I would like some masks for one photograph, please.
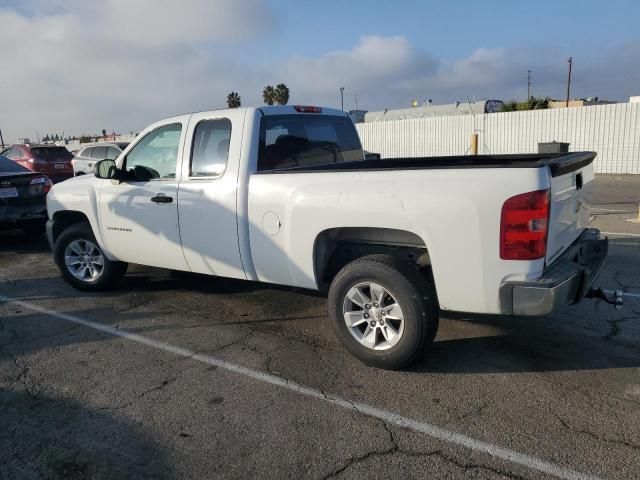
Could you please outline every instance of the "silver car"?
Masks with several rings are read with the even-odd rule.
[[[128,142],[101,142],[88,145],[79,150],[77,154],[71,161],[74,171],[75,176],[91,173],[93,173],[93,168],[96,162],[105,159],[116,159],[127,146]]]

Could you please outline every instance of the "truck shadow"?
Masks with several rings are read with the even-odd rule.
[[[437,339],[423,358],[412,367],[410,371],[422,373],[453,373],[457,374],[500,373],[528,373],[595,370],[640,367],[640,352],[636,345],[630,345],[616,341],[597,331],[577,333],[575,325],[562,324],[550,317],[532,318],[486,317],[467,317],[464,321],[475,325],[482,324],[500,328],[503,333],[495,335],[483,335],[461,338]],[[446,321],[455,322],[459,320],[446,320],[440,324],[447,330]]]
[[[174,273],[157,269],[144,269],[129,276],[116,291],[88,295],[74,291],[57,278],[15,281],[11,285],[18,291],[70,292],[67,298],[107,297],[110,305],[69,312],[76,316],[115,326],[126,323],[128,332],[153,336],[160,331],[179,331],[189,325],[190,321],[149,323],[149,318],[176,314],[170,303],[160,301],[156,295],[184,290],[212,296],[238,295],[236,301],[250,306],[251,314],[236,312],[209,320],[213,336],[218,325],[249,327],[265,334],[281,336],[293,341],[332,351],[343,352],[334,340],[330,320],[324,313],[319,316],[314,313],[324,305],[324,294],[294,288],[192,274]],[[428,351],[409,371],[424,374],[444,374],[525,373],[616,369],[640,366],[640,329],[634,348],[608,336],[610,324],[600,318],[601,331],[588,331],[571,323],[580,312],[571,310],[558,317],[524,318],[442,314],[440,334]],[[40,314],[17,311],[0,320],[0,344],[10,344],[19,355],[51,348],[107,340],[111,337],[81,326],[62,324]],[[208,311],[210,302],[201,297],[193,307],[193,312]],[[130,310],[139,304],[157,307],[152,312]],[[66,298],[55,293],[50,297],[21,296],[27,301],[43,298]],[[322,320],[326,328],[309,330],[309,324]],[[199,327],[207,328],[208,317],[199,315]],[[133,297],[123,296],[123,292],[133,293]],[[594,309],[594,319],[599,313]],[[5,354],[0,349],[0,359]]]
[[[168,479],[177,477],[172,465],[165,460],[170,457],[164,448],[132,422],[107,411],[94,410],[74,401],[16,390],[0,389],[0,421],[4,432],[11,432],[10,436],[4,434],[0,440],[0,478],[39,478],[72,480],[91,478],[147,478]]]

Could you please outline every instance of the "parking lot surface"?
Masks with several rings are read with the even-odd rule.
[[[61,281],[45,240],[31,241],[18,232],[0,232],[0,478],[103,478],[305,478],[312,479],[411,478],[490,479],[513,478],[640,478],[640,301],[631,301],[619,311],[599,301],[587,301],[545,318],[478,317],[443,313],[437,340],[427,355],[407,371],[391,372],[365,367],[343,350],[333,335],[322,294],[275,286],[183,274],[134,266],[120,286],[112,292],[86,295]],[[640,293],[640,224],[629,221],[638,215],[640,178],[603,176],[597,178],[593,225],[610,234],[610,254],[599,285]]]

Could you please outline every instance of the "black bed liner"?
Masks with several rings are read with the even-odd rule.
[[[532,168],[549,167],[552,176],[555,177],[575,171],[593,162],[596,156],[596,152],[573,152],[571,153],[540,154],[477,155],[403,158],[376,159],[319,165],[300,166],[274,170],[264,170],[256,173],[263,174],[304,173],[311,172],[342,171],[374,171],[386,169],[391,170],[436,169],[487,168]]]

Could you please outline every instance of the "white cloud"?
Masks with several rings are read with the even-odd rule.
[[[277,27],[273,16],[262,0],[237,1],[233,0],[185,0],[175,2],[157,2],[152,0],[87,2],[73,0],[43,7],[35,2],[34,11],[49,13],[27,16],[0,7],[0,61],[4,67],[0,80],[0,127],[8,138],[28,137],[35,138],[36,132],[93,133],[102,129],[123,131],[140,128],[159,118],[188,110],[210,108],[224,101],[224,95],[232,87],[235,69],[224,53],[226,47],[267,35]]]
[[[228,91],[239,91],[244,105],[260,105],[263,85],[284,82],[290,86],[294,103],[339,106],[339,86],[345,86],[345,105],[352,109],[354,93],[359,95],[359,106],[366,109],[405,106],[413,99],[423,100],[431,97],[437,104],[476,97],[507,99],[524,97],[526,89],[526,69],[533,69],[535,95],[563,96],[566,66],[564,54],[554,49],[477,49],[464,59],[440,60],[402,36],[364,35],[355,45],[314,57],[296,56],[274,63],[258,58],[253,46],[270,41],[280,28],[275,15],[262,0],[198,0],[166,1],[144,0],[105,0],[97,3],[78,0],[32,0],[21,3],[21,13],[0,7],[0,65],[0,127],[8,139],[54,132],[72,134],[93,133],[105,128],[120,131],[137,130],[154,121],[173,114],[223,106]],[[587,59],[575,59],[575,96],[597,95],[619,99],[639,92],[632,90],[640,84],[638,45],[628,44]]]

